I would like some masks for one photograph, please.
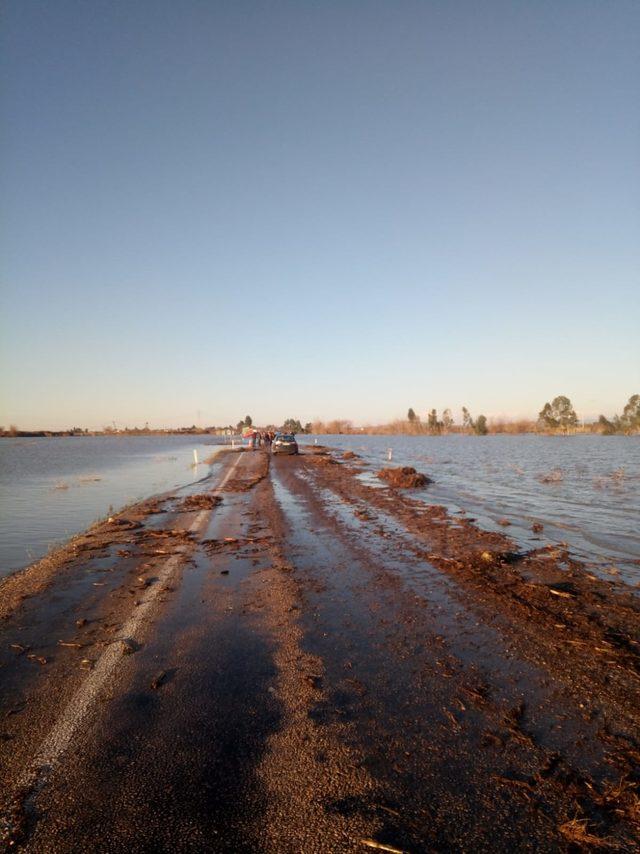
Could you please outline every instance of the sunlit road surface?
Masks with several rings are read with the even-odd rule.
[[[0,591],[0,741],[3,842],[7,849],[38,852],[119,851],[339,852],[346,851],[556,851],[603,843],[634,851],[638,813],[633,766],[637,756],[637,675],[630,652],[581,628],[582,613],[562,625],[562,614],[580,597],[557,584],[544,589],[550,604],[525,611],[523,589],[506,573],[492,575],[491,589],[465,576],[456,539],[420,533],[420,512],[387,489],[367,498],[366,488],[334,462],[321,465],[309,455],[271,459],[262,451],[224,454],[211,477],[184,491],[122,514],[65,554],[57,564]],[[638,615],[624,604],[629,625]]]

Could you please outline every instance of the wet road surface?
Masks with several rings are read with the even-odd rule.
[[[0,623],[0,773],[3,844],[9,849],[37,852],[114,851],[336,852],[347,851],[565,851],[605,845],[614,850],[636,850],[640,811],[637,790],[638,733],[634,711],[639,678],[628,651],[611,649],[609,670],[589,670],[588,658],[562,665],[521,614],[522,594],[512,607],[497,608],[487,592],[442,569],[455,550],[434,535],[428,543],[419,524],[420,513],[391,490],[367,491],[343,465],[317,465],[311,454],[273,459],[258,452],[223,455],[209,481],[120,515],[76,544],[41,584],[29,579],[0,591],[10,603]]]

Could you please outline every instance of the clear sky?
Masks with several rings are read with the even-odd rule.
[[[0,30],[2,119],[1,156],[2,396],[0,424],[21,427],[120,424],[226,424],[251,413],[257,423],[348,417],[358,423],[403,417],[407,410],[468,406],[474,414],[534,415],[553,395],[568,394],[581,415],[618,412],[640,384],[640,5],[636,0],[500,0],[264,2],[197,0],[4,0]]]

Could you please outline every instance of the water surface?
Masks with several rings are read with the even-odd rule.
[[[606,577],[622,579],[633,584],[640,581],[640,468],[640,436],[587,436],[490,435],[485,437],[458,435],[434,436],[387,436],[341,435],[335,436],[300,437],[301,443],[312,442],[352,450],[370,463],[373,471],[387,464],[390,450],[393,465],[410,465],[432,477],[436,483],[416,495],[426,501],[445,505],[454,513],[464,510],[485,529],[503,530],[525,549],[549,543],[568,542],[573,554],[587,562],[593,570]],[[535,522],[543,523],[545,529],[541,535],[534,535],[530,526]],[[511,524],[503,529],[498,520],[508,520]]]
[[[423,500],[447,506],[453,514],[464,511],[486,529],[506,531],[523,549],[563,541],[598,574],[636,584],[640,577],[640,437],[497,435],[482,437],[454,435],[438,436],[340,436],[299,437],[302,444],[315,442],[354,451],[370,464],[371,473],[387,463],[390,450],[393,465],[411,465],[433,477],[435,484],[414,494]],[[26,438],[0,439],[0,576],[26,565],[96,520],[132,502],[191,482],[209,473],[206,464],[193,468],[193,449],[197,449],[201,462],[224,445],[222,439],[194,436],[103,436],[99,437]],[[545,525],[540,536],[530,530],[534,521]],[[497,523],[506,519],[512,524],[504,529]]]
[[[222,440],[211,436],[101,436],[34,438],[4,438],[0,440],[0,576],[22,567],[46,554],[48,550],[84,529],[93,522],[130,503],[204,477],[210,469],[203,461],[222,447]],[[193,467],[193,449],[198,451],[200,465]]]

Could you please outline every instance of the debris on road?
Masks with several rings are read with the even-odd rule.
[[[272,462],[272,474],[248,493],[249,477],[264,470],[258,454],[243,454],[233,489],[206,534],[180,530],[181,495],[168,497],[167,529],[130,529],[144,509],[129,506],[122,523],[103,523],[80,537],[46,587],[16,587],[24,599],[11,592],[17,619],[2,620],[4,654],[0,666],[7,689],[0,701],[0,755],[18,785],[25,757],[41,743],[41,731],[79,687],[102,719],[86,757],[69,750],[74,776],[65,776],[66,754],[51,782],[34,793],[29,843],[37,851],[64,845],[70,827],[82,834],[83,850],[95,850],[96,839],[106,826],[123,849],[134,839],[169,848],[182,831],[182,812],[195,832],[235,851],[263,832],[266,850],[374,850],[396,854],[427,850],[555,850],[559,847],[630,850],[638,826],[637,745],[640,605],[621,583],[591,575],[567,546],[522,547],[507,536],[505,518],[484,530],[461,510],[454,513],[403,490],[431,480],[411,467],[384,470],[385,489],[357,476],[356,466],[336,464],[358,455],[334,450],[334,464],[312,464],[327,455],[304,450],[299,459]],[[152,581],[163,594],[148,621],[133,608],[150,600],[143,588]],[[61,640],[58,645],[90,651],[92,658],[54,653],[59,634],[74,632],[85,642]],[[254,781],[259,780],[265,810],[253,817]],[[94,800],[84,795],[100,791],[101,825],[93,826]],[[172,682],[174,669],[157,670],[168,659],[183,664],[180,681]],[[195,558],[184,577],[177,558],[175,554]],[[115,703],[102,703],[107,672]],[[93,578],[108,578],[104,591],[91,588]],[[142,786],[153,792],[154,803],[140,800]],[[203,783],[203,799],[191,784],[196,778]],[[43,670],[25,665],[25,659],[50,666]],[[103,774],[115,764],[128,774]],[[168,775],[157,786],[158,768]]]
[[[153,677],[150,683],[150,687],[154,690],[158,689],[163,685],[167,678],[168,673],[164,670],[162,670]]]
[[[136,652],[138,648],[136,643],[130,639],[121,639],[119,642],[121,651],[123,655],[129,655]]]
[[[9,645],[11,649],[12,649],[19,655],[21,655],[25,653],[28,649],[29,648],[24,646],[21,644],[17,643],[13,643]]]
[[[193,512],[206,509],[213,509],[219,505],[223,500],[220,496],[209,493],[202,493],[185,497],[177,509],[178,512]]]
[[[407,854],[403,849],[399,849],[390,845],[378,842],[372,839],[361,839],[360,842],[363,845],[370,848],[388,852],[391,854]]]
[[[391,487],[402,489],[423,487],[433,482],[431,478],[424,474],[417,472],[415,468],[407,466],[394,468],[385,468],[377,472],[378,477],[388,482]]]

